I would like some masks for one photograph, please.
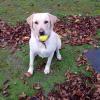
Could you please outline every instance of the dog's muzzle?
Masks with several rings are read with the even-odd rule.
[[[40,29],[39,32],[40,36],[45,35],[45,31],[42,29]]]

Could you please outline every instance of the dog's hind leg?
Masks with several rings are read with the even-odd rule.
[[[59,50],[61,49],[61,42],[60,38],[57,38],[57,42],[56,55],[58,60],[62,60],[62,58]]]
[[[60,53],[59,49],[56,49],[56,53],[57,57],[58,60],[62,60],[62,57]]]

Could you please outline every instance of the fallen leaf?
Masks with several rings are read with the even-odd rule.
[[[26,100],[27,96],[23,91],[19,96],[18,99],[19,100]]]
[[[41,88],[41,86],[39,82],[35,83],[32,85],[33,89],[40,90]]]

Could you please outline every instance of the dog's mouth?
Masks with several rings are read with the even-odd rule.
[[[47,34],[43,35],[40,35],[39,37],[39,41],[44,42],[48,40],[49,36],[50,35],[45,35]]]

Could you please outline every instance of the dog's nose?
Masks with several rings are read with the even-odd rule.
[[[40,29],[39,32],[40,35],[44,35],[45,33],[46,32],[42,29]]]

